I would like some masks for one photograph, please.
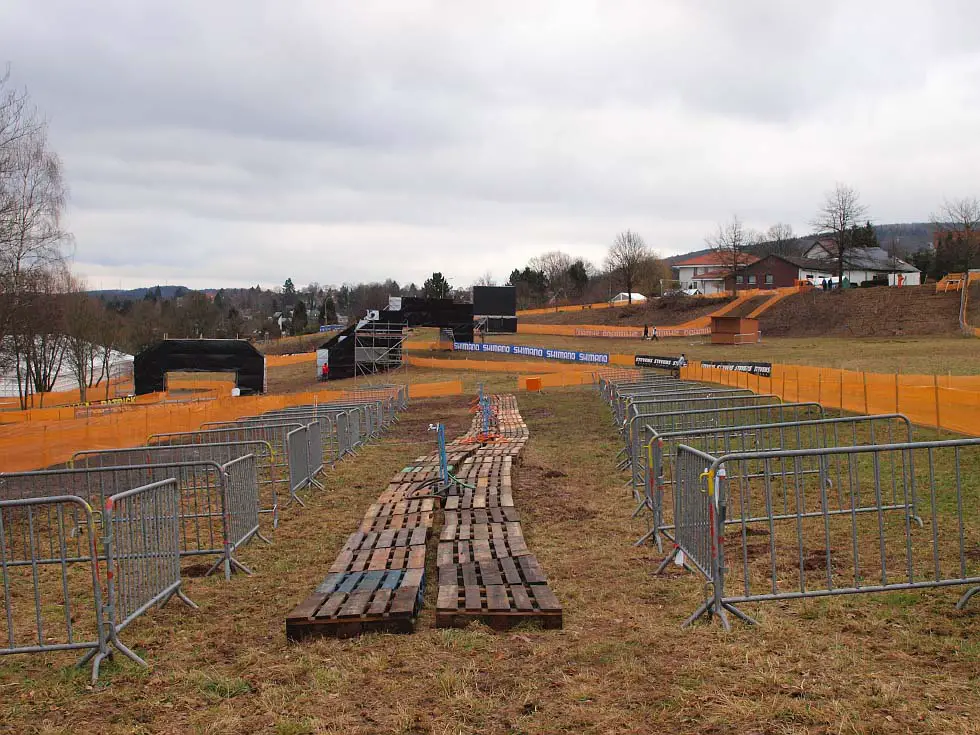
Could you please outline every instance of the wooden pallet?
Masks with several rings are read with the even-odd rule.
[[[390,529],[378,532],[371,532],[357,531],[349,536],[343,548],[345,550],[358,550],[394,547],[425,546],[431,529],[425,526],[419,526],[414,528]]]
[[[408,499],[394,502],[384,503],[375,503],[370,505],[365,514],[365,518],[373,518],[381,516],[401,515],[431,512],[435,507],[435,499],[430,497],[428,498]]]
[[[450,490],[451,494],[446,497],[443,503],[443,508],[448,511],[482,509],[498,507],[514,507],[512,492],[509,487],[491,488],[480,488],[474,489],[457,487]]]
[[[522,536],[475,540],[446,541],[440,542],[437,548],[437,565],[440,567],[447,564],[454,564],[478,561],[491,561],[497,559],[527,555],[531,553]]]
[[[433,524],[433,511],[429,512],[397,515],[389,515],[366,518],[362,521],[359,530],[365,532],[378,532],[389,530],[410,529],[420,527],[431,528]]]
[[[345,549],[338,556],[328,571],[332,574],[343,574],[357,572],[394,570],[425,568],[426,550],[425,544],[415,546],[393,546],[370,549]]]
[[[286,637],[293,642],[312,637],[328,636],[342,638],[355,636],[368,632],[410,633],[414,630],[415,620],[421,607],[424,588],[424,568],[404,570],[374,571],[329,575],[315,592],[293,609],[286,617]]]
[[[498,523],[519,522],[520,518],[515,507],[494,507],[492,508],[446,511],[444,515],[444,526],[480,523]]]
[[[435,623],[437,628],[464,627],[474,621],[479,621],[496,630],[505,630],[521,624],[535,624],[547,629],[560,629],[564,623],[561,605],[547,584],[528,585],[522,584],[502,584],[478,587],[474,586],[444,585],[439,586]]]

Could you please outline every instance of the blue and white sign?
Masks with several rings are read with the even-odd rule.
[[[609,355],[605,353],[598,353],[582,352],[534,347],[533,346],[486,343],[481,344],[471,343],[454,342],[454,350],[459,351],[480,352],[502,354],[510,354],[525,357],[535,357],[545,359],[560,360],[593,364],[609,365]]]

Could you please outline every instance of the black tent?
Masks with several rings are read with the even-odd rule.
[[[135,391],[137,395],[166,390],[165,377],[167,372],[182,371],[207,372],[235,372],[237,386],[243,394],[263,393],[265,389],[265,356],[246,340],[216,339],[168,339],[159,342],[137,354],[134,360],[134,373]]]

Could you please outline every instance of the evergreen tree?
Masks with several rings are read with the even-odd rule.
[[[424,282],[423,287],[423,293],[424,297],[432,299],[441,298],[439,299],[449,298],[452,291],[449,283],[440,272],[434,272],[431,277]]]
[[[304,301],[300,300],[293,309],[291,323],[291,329],[293,334],[302,334],[306,332],[307,328],[307,309]]]

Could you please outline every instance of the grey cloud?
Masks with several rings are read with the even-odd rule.
[[[803,230],[823,192],[839,178],[858,186],[878,219],[922,219],[945,194],[969,193],[980,152],[973,140],[978,116],[973,94],[980,69],[980,45],[973,34],[980,8],[971,2],[831,2],[805,5],[762,0],[580,3],[336,2],[105,2],[94,4],[8,0],[0,30],[0,46],[51,122],[51,139],[64,159],[73,197],[70,223],[77,236],[77,263],[102,277],[154,283],[157,273],[198,282],[281,283],[286,276],[327,282],[386,277],[419,281],[436,268],[464,283],[489,269],[500,278],[538,252],[559,247],[599,261],[616,230],[632,226],[666,254],[701,246],[704,234],[735,211],[760,229],[779,219]]]

